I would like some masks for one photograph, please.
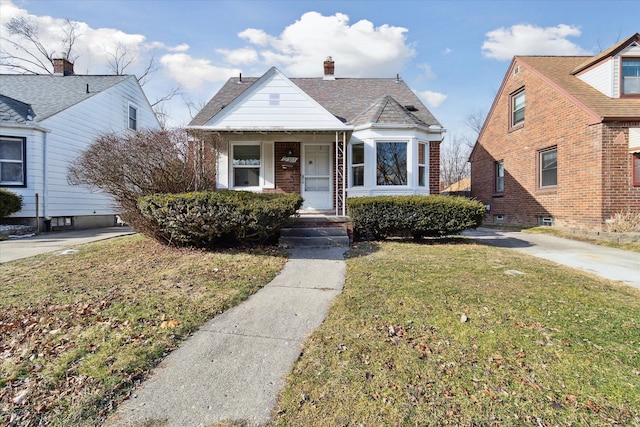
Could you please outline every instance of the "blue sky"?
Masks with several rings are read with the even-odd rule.
[[[105,57],[121,46],[134,53],[139,60],[126,69],[130,73],[139,73],[153,54],[158,69],[144,88],[152,102],[174,87],[180,87],[182,95],[171,100],[165,107],[172,125],[185,125],[190,119],[187,103],[197,107],[208,100],[227,79],[241,72],[245,76],[260,76],[273,65],[292,78],[322,76],[322,60],[331,55],[336,63],[336,77],[394,77],[398,73],[421,98],[452,136],[469,131],[463,122],[469,114],[478,111],[488,111],[513,55],[593,55],[640,30],[640,1],[357,1],[248,1],[94,0],[72,1],[40,0],[0,0],[0,23],[5,24],[11,17],[24,16],[37,22],[43,39],[55,45],[61,37],[56,33],[62,19],[67,18],[78,23],[76,73],[109,73]]]

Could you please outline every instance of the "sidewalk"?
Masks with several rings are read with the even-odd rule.
[[[640,288],[640,253],[633,252],[542,234],[534,234],[481,227],[475,230],[467,230],[462,234],[487,244],[512,249],[600,276],[611,280],[620,281],[630,286]]]
[[[129,227],[110,227],[105,228],[70,231],[63,231],[44,233],[35,236],[12,239],[0,241],[0,264],[49,252],[61,251],[82,244],[111,238],[134,233]]]
[[[279,392],[285,386],[285,377],[301,353],[302,345],[308,334],[323,322],[333,298],[341,292],[345,274],[344,254],[349,248],[312,249],[291,249],[291,256],[278,276],[246,301],[210,321],[161,362],[152,374],[128,400],[122,403],[103,426],[110,427],[159,426],[167,427],[188,426],[210,426],[219,421],[243,421],[250,425],[261,425],[268,422]]]

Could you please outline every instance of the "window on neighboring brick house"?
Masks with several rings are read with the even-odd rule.
[[[539,152],[538,159],[539,157],[539,185],[541,188],[548,187],[552,187],[557,185],[557,147],[553,147]]]
[[[364,143],[356,143],[351,145],[351,186],[364,186]]]
[[[511,121],[510,125],[513,127],[524,123],[525,115],[525,93],[524,88],[515,93],[511,95]]]
[[[495,191],[496,193],[500,193],[504,192],[504,162],[502,161],[499,161],[495,162]]]
[[[7,186],[22,186],[26,185],[26,162],[25,158],[26,150],[26,138],[21,138],[1,136],[0,139],[0,185]]]
[[[640,153],[632,153],[631,159],[632,163],[632,182],[634,186],[640,186]]]
[[[622,58],[622,94],[627,94],[640,95],[640,58]]]

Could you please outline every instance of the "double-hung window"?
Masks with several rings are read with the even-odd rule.
[[[351,147],[351,186],[364,186],[364,143],[354,143]]]
[[[621,93],[624,95],[640,95],[640,58],[626,58],[622,57],[622,89]]]
[[[26,185],[26,138],[0,136],[0,185],[7,186],[22,186]]]
[[[511,128],[519,125],[524,124],[525,116],[525,93],[524,88],[515,93],[511,97]]]
[[[427,187],[427,158],[428,158],[427,154],[428,152],[426,143],[418,143],[418,186],[423,187]]]
[[[539,179],[539,184],[540,188],[557,186],[557,148],[553,147],[539,152],[539,170],[540,174]]]
[[[502,161],[498,161],[496,162],[495,163],[495,193],[503,193],[504,191],[504,162]]]
[[[407,142],[379,142],[376,143],[376,157],[377,185],[381,186],[396,185],[407,185]]]
[[[128,110],[128,129],[136,131],[137,129],[137,113],[138,111],[136,107],[132,105],[129,105]]]
[[[259,144],[233,144],[232,149],[233,187],[259,187],[260,183],[261,149]]]

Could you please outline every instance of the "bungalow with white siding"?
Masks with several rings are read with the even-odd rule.
[[[0,187],[22,196],[23,200],[22,210],[1,221],[7,223],[38,225],[42,231],[50,224],[53,230],[73,228],[79,229],[114,225],[116,213],[113,200],[107,195],[83,186],[69,185],[67,178],[68,165],[101,134],[113,132],[132,132],[144,128],[159,128],[159,123],[146,97],[135,76],[97,75],[74,75],[72,64],[65,59],[56,59],[54,65],[54,75],[0,75]]]
[[[298,193],[304,198],[303,211],[346,214],[346,198],[359,196],[437,194],[439,190],[439,145],[446,131],[401,78],[335,78],[335,62],[329,57],[324,63],[324,78],[289,78],[274,66],[259,78],[238,76],[229,80],[190,123],[189,128],[217,133],[223,141],[217,165],[217,188],[265,192]]]

